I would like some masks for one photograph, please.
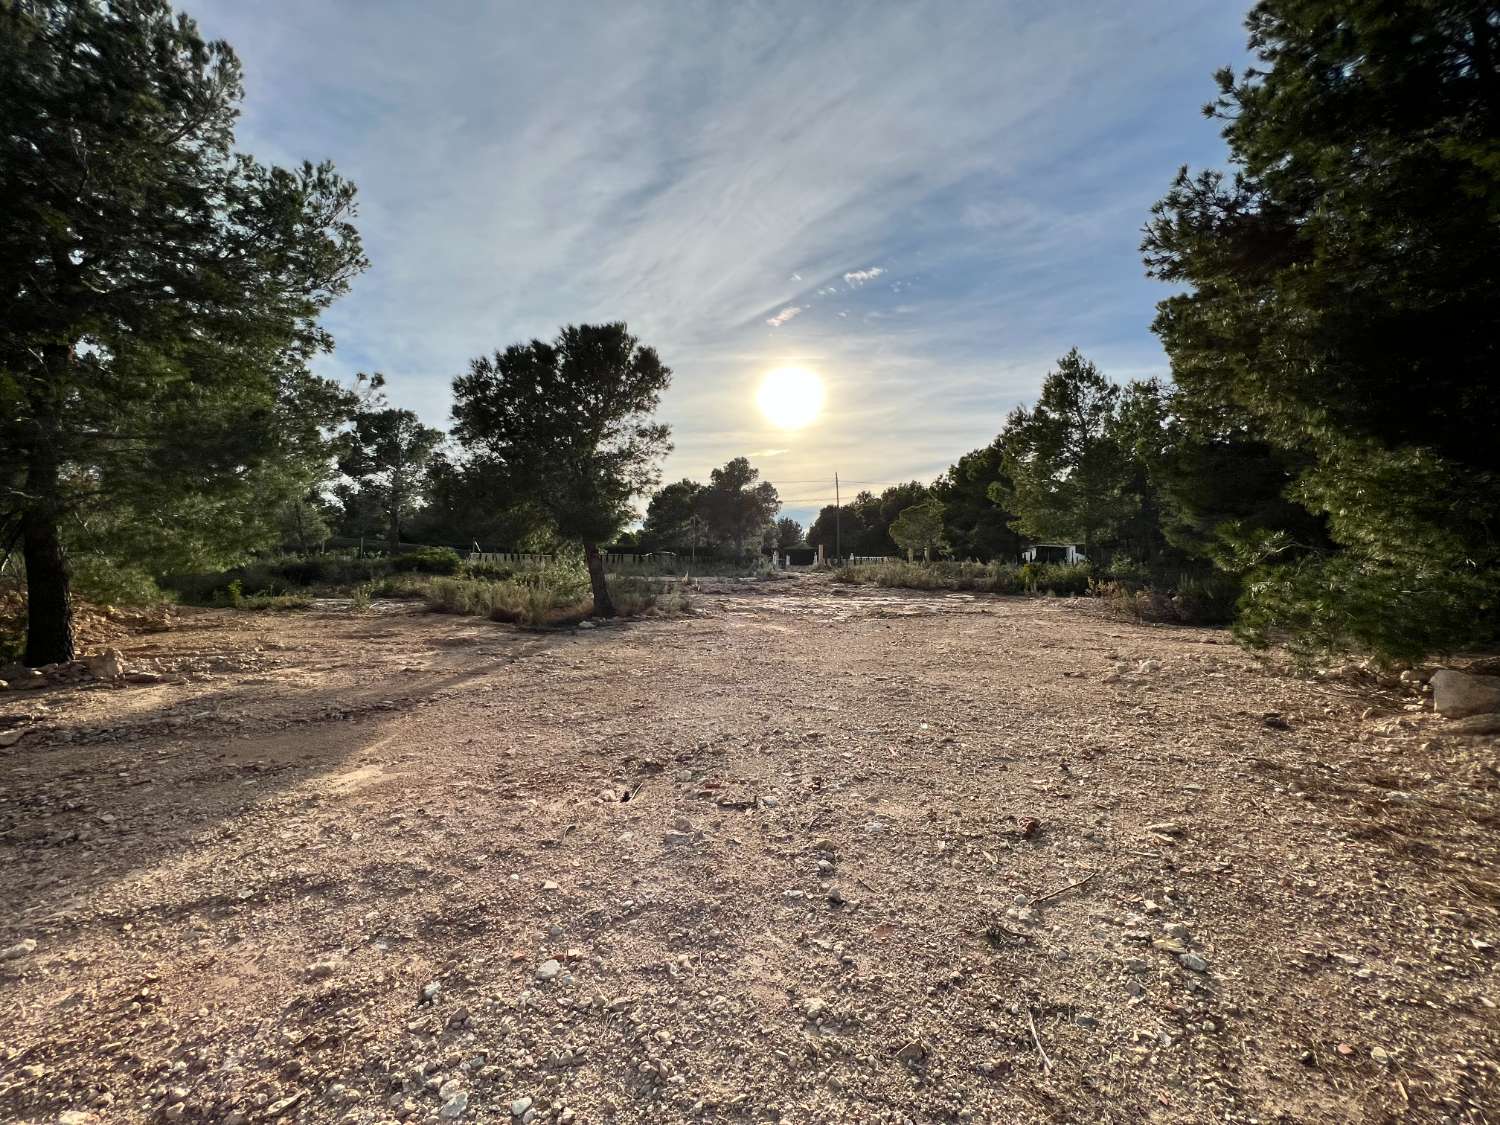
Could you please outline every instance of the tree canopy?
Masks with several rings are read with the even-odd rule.
[[[66,544],[89,514],[101,513],[116,530],[115,547],[165,552],[202,563],[274,536],[281,502],[304,493],[326,464],[328,430],[350,406],[347,394],[307,371],[308,358],[332,343],[317,318],[366,264],[351,219],[355,190],[326,164],[290,170],[266,166],[233,151],[233,126],[242,92],[240,65],[227,44],[202,40],[194,24],[160,0],[112,4],[92,0],[0,5],[0,190],[7,212],[0,244],[0,470],[4,518],[19,529],[28,579],[28,664],[67,660],[74,651]]]
[[[922,503],[913,505],[902,510],[890,525],[889,534],[892,540],[910,554],[920,551],[926,558],[941,542],[944,524],[942,504],[933,498]]]

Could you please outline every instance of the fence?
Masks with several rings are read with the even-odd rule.
[[[552,564],[557,558],[556,554],[546,553],[470,551],[466,553],[466,561],[519,566],[546,566]],[[602,555],[607,566],[638,563],[653,560],[653,555],[647,554],[606,552]]]

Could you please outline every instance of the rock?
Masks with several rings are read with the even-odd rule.
[[[827,1016],[829,1009],[829,1004],[820,998],[814,997],[803,1002],[803,1013],[807,1020],[815,1022]]]
[[[0,732],[0,748],[8,748],[16,745],[25,733],[25,729],[21,730],[16,730]]]
[[[169,1121],[176,1121],[182,1119],[186,1112],[186,1105],[181,1102],[176,1102],[165,1107],[164,1114],[165,1119]]]
[[[97,1119],[91,1113],[77,1110],[69,1110],[61,1113],[57,1119],[57,1125],[89,1125]]]
[[[779,799],[773,796],[762,796],[757,799],[760,807],[768,809],[776,809],[779,805]]]
[[[537,981],[549,981],[558,976],[561,970],[561,963],[555,959],[547,959],[537,969],[535,974]]]
[[[560,891],[560,885],[555,881],[551,880],[547,880],[543,882],[541,889],[544,893],[554,893]]]
[[[27,938],[7,948],[0,952],[0,960],[8,961],[30,956],[38,948],[36,939]]]
[[[467,1108],[468,1102],[468,1093],[461,1090],[447,1099],[439,1111],[439,1116],[444,1119],[453,1120],[463,1115]]]
[[[1186,968],[1193,972],[1202,973],[1207,971],[1208,963],[1202,956],[1196,953],[1189,952],[1179,956],[1179,962]]]
[[[308,975],[315,980],[325,979],[331,976],[336,972],[338,967],[336,962],[330,959],[317,961],[308,968]]]
[[[924,1044],[916,1040],[912,1040],[900,1047],[896,1052],[896,1058],[905,1062],[919,1062],[927,1056],[928,1052]]]
[[[437,998],[441,991],[441,986],[438,982],[434,981],[423,986],[420,995],[420,1002],[428,1004],[433,1003]]]
[[[438,1090],[438,1095],[440,1099],[446,1100],[458,1093],[462,1086],[461,1080],[457,1078],[452,1078],[441,1084]]]
[[[511,1104],[511,1112],[512,1116],[518,1118],[524,1116],[528,1110],[530,1110],[533,1104],[533,1099],[527,1095],[514,1100]]]
[[[110,648],[98,654],[82,658],[82,663],[92,677],[98,680],[114,680],[120,678],[125,672],[124,658],[118,649]]]
[[[1371,1048],[1370,1053],[1372,1060],[1378,1063],[1387,1064],[1392,1061],[1392,1056],[1387,1050],[1379,1046],[1375,1046]]]
[[[1137,669],[1138,674],[1148,674],[1158,672],[1162,670],[1162,664],[1159,660],[1153,659],[1146,659],[1141,661]]]
[[[579,622],[577,627],[580,629],[591,629],[595,628],[594,623],[587,620]]]
[[[467,1024],[471,1018],[469,1010],[465,1007],[460,1007],[449,1017],[447,1025],[450,1029],[455,1029],[460,1028]]]
[[[1454,720],[1444,728],[1444,733],[1463,735],[1483,735],[1500,734],[1500,713],[1495,714],[1482,714]]]
[[[1456,718],[1500,712],[1500,677],[1474,675],[1444,668],[1435,673],[1430,680],[1434,693],[1434,706],[1437,712],[1447,717]]]

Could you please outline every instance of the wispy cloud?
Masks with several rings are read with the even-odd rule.
[[[849,7],[778,0],[751,5],[541,5],[520,0],[415,6],[347,0],[181,0],[211,37],[226,37],[244,58],[248,94],[239,143],[259,156],[285,162],[328,157],[361,186],[359,225],[374,266],[328,317],[340,347],[326,371],[384,370],[392,399],[443,425],[451,380],[475,354],[576,321],[624,318],[679,374],[661,409],[676,432],[668,476],[697,475],[748,449],[788,446],[776,469],[788,478],[929,476],[993,435],[1008,408],[1033,392],[1052,360],[1076,342],[1108,370],[1163,370],[1162,354],[1147,330],[1159,289],[1143,280],[1137,248],[1143,217],[1179,164],[1217,161],[1223,142],[1197,114],[1217,66],[1243,58],[1239,4],[1182,5],[1179,0],[959,3],[937,0]],[[824,421],[785,440],[754,414],[754,385],[766,368],[793,362],[821,371],[830,390]]]

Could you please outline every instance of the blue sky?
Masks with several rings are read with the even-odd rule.
[[[1142,276],[1140,226],[1180,164],[1220,164],[1218,127],[1200,116],[1216,66],[1244,64],[1243,0],[737,2],[395,2],[391,0],[182,0],[207,36],[228,39],[245,63],[247,92],[239,146],[266,161],[331,160],[360,187],[359,225],[373,266],[327,317],[339,345],[325,372],[384,371],[392,400],[445,427],[451,380],[473,356],[577,322],[624,319],[676,372],[660,414],[675,430],[664,479],[700,478],[732,456],[748,454],[802,520],[832,496],[832,475],[871,485],[934,477],[961,454],[991,441],[1008,409],[1031,398],[1052,361],[1075,344],[1118,380],[1167,371],[1149,324],[1163,289]],[[754,389],[766,371],[789,363],[817,370],[829,390],[823,416],[804,430],[777,431],[754,408]]]

